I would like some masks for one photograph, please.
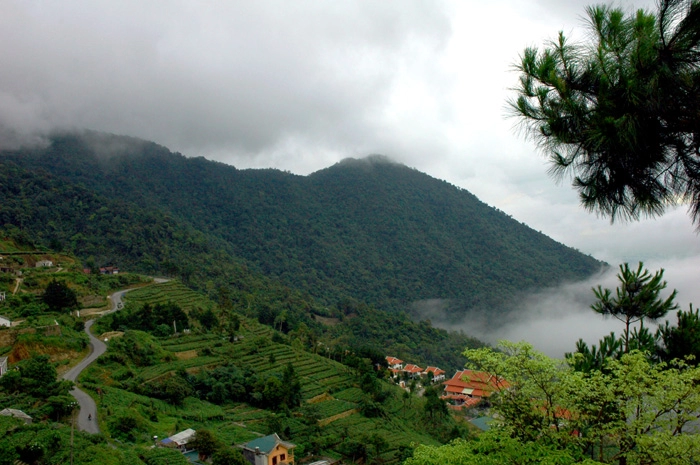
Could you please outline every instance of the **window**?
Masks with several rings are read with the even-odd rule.
[[[273,457],[272,461],[272,465],[277,465],[277,463],[278,457],[276,456],[274,457]]]
[[[280,461],[284,461],[286,459],[286,455],[285,454],[281,454],[280,457]]]

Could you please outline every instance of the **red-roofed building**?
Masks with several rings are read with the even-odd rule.
[[[409,364],[404,367],[403,371],[409,375],[410,376],[415,378],[416,377],[420,377],[424,370],[420,367],[416,365],[412,364]]]
[[[102,274],[106,274],[110,275],[119,273],[119,268],[114,266],[109,266],[105,267],[101,267],[100,269],[100,273]]]
[[[505,380],[485,372],[469,370],[457,371],[454,376],[443,383],[445,386],[443,395],[441,397],[455,407],[468,408],[473,406],[483,399],[488,399],[494,392],[508,387],[510,385]]]
[[[428,376],[428,373],[432,373],[432,379],[434,382],[443,381],[445,378],[445,371],[436,367],[430,366],[428,367],[427,367],[423,373],[423,375]]]
[[[395,357],[391,356],[386,356],[385,358],[388,364],[388,367],[393,370],[399,370],[399,371],[403,369],[403,361]]]

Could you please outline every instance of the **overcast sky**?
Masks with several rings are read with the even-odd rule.
[[[0,1],[0,146],[8,146],[54,128],[85,128],[135,136],[154,141],[189,156],[203,156],[241,167],[273,167],[305,175],[345,158],[380,153],[466,189],[485,201],[557,240],[615,265],[643,260],[653,267],[666,267],[670,286],[679,288],[681,302],[700,301],[695,289],[700,253],[699,239],[683,207],[659,219],[615,225],[582,210],[568,180],[558,185],[547,175],[545,160],[507,117],[506,101],[518,79],[511,67],[526,46],[541,45],[560,31],[583,38],[585,0],[398,1],[126,1]],[[653,1],[617,2],[628,7],[650,7]]]

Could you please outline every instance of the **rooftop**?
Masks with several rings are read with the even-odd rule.
[[[251,441],[242,445],[243,448],[253,451],[257,448],[263,453],[266,454],[270,453],[275,447],[276,445],[280,444],[289,449],[296,447],[296,445],[290,442],[284,441],[275,433],[274,434],[259,438]]]

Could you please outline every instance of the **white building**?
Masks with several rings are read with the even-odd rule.
[[[167,438],[160,441],[161,446],[177,448],[183,452],[187,451],[187,443],[192,440],[196,432],[194,429],[189,428],[187,429]]]

